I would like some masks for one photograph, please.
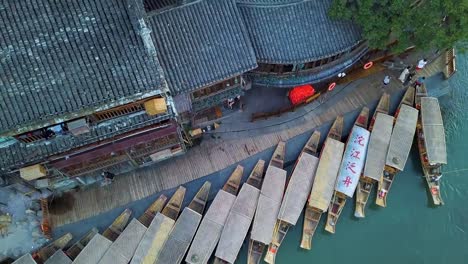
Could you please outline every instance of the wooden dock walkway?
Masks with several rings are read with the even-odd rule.
[[[392,75],[392,82],[385,87],[385,91],[390,94],[402,89],[402,84],[397,80],[399,72],[389,71],[383,71],[360,81],[356,88],[348,87],[342,91],[346,95],[325,102],[316,109],[299,118],[275,128],[268,133],[250,130],[248,136],[237,137],[229,139],[204,140],[201,145],[190,149],[186,154],[151,167],[145,168],[117,177],[112,184],[103,188],[93,188],[72,193],[75,202],[70,210],[60,215],[49,214],[53,226],[59,226],[81,220],[146,197],[163,190],[173,188],[179,185],[218,171],[271,147],[275,145],[281,140],[285,141],[293,137],[311,130],[315,127],[319,126],[334,119],[338,116],[354,110],[379,99],[384,90],[382,82],[384,75]],[[430,64],[423,70],[429,74],[435,67]]]

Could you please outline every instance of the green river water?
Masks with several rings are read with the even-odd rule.
[[[373,204],[375,194],[369,199],[370,203],[366,209],[366,218],[358,219],[354,217],[354,201],[349,199],[337,225],[336,234],[328,234],[324,229],[324,214],[312,242],[312,248],[309,252],[299,247],[302,230],[302,217],[296,226],[291,228],[278,252],[276,263],[351,263],[370,264],[419,263],[436,264],[449,263],[453,264],[468,263],[468,69],[468,55],[461,55],[456,58],[458,71],[447,83],[443,84],[438,81],[430,81],[427,87],[449,86],[450,93],[440,98],[446,131],[448,163],[443,169],[442,186],[442,193],[445,205],[440,207],[432,206],[422,174],[416,144],[413,144],[412,152],[403,173],[398,174],[387,199],[387,208],[380,208]],[[245,243],[236,263],[246,263],[247,248]]]

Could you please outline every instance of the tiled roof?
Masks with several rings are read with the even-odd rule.
[[[148,57],[141,38],[134,32],[124,1],[118,0],[95,1],[91,0],[57,1],[31,0],[13,0],[0,2],[0,70],[0,132],[11,130],[31,123],[58,117],[89,107],[97,107],[124,97],[162,88],[163,83],[161,67],[156,59]]]
[[[240,14],[234,0],[203,0],[170,9],[166,11],[151,13],[148,18],[148,25],[152,30],[152,34],[169,87],[173,94],[191,91],[240,74],[257,67],[255,55]]]
[[[329,18],[327,12],[330,7],[332,0],[306,0],[302,1],[272,0],[238,0],[238,5],[248,30],[256,55],[258,62],[266,63],[289,64],[309,62],[334,55],[350,48],[361,40],[361,30],[355,25],[346,21],[334,21]],[[289,2],[283,5],[279,2]],[[271,4],[261,4],[267,2]],[[280,3],[275,5],[270,3]]]
[[[283,4],[287,4],[304,1],[302,0],[237,0],[238,3],[252,4],[259,5],[272,5]]]

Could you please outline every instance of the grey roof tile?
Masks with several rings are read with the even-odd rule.
[[[164,85],[161,75],[161,68],[157,60],[148,56],[141,40],[134,31],[124,1],[118,0],[99,1],[87,0],[65,1],[20,0],[22,1],[3,1],[0,5],[0,37],[0,67],[2,71],[0,78],[0,104],[6,108],[0,111],[0,132],[14,129],[38,120],[43,120],[78,111],[85,107],[94,107],[114,101],[122,97],[133,95],[138,92],[159,89]]]
[[[241,17],[234,0],[201,0],[186,5],[180,6],[165,11],[150,13],[148,19],[148,25],[152,30],[152,35],[158,51],[168,84],[170,90],[175,94],[194,90],[228,78],[233,77],[257,67],[254,52]]]
[[[333,0],[305,0],[301,1],[289,0],[238,0],[238,5],[248,30],[256,55],[258,62],[266,63],[287,64],[302,63],[316,60],[334,55],[349,49],[361,40],[361,30],[354,24],[344,21],[334,21],[329,18],[327,13]]]

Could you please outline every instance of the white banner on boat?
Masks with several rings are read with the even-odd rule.
[[[369,142],[370,132],[363,128],[358,126],[354,126],[349,137],[344,154],[336,184],[335,190],[344,194],[352,198],[356,188],[363,168],[366,156],[368,143]]]

